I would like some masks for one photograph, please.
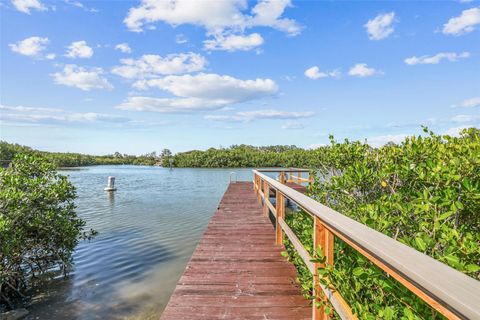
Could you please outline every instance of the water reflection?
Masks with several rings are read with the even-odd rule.
[[[108,202],[111,208],[113,208],[115,203],[115,192],[105,192],[107,196]]]

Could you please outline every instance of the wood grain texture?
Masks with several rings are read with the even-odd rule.
[[[309,301],[302,296],[301,290],[295,280],[296,276],[295,267],[279,254],[284,250],[283,246],[275,245],[275,231],[268,217],[264,216],[262,208],[257,201],[252,183],[244,182],[238,182],[230,184],[195,251],[192,256],[168,304],[161,317],[162,320],[181,319],[311,319],[311,306]]]

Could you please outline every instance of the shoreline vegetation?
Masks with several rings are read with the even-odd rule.
[[[10,161],[14,158],[16,154],[25,154],[39,156],[48,160],[60,168],[71,168],[84,166],[101,165],[148,165],[146,166],[163,165],[162,160],[168,160],[171,156],[170,150],[165,149],[159,154],[153,152],[138,156],[134,155],[122,154],[118,152],[108,155],[92,155],[77,153],[67,153],[40,151],[19,144],[9,143],[5,141],[0,141],[0,160],[5,161]],[[169,165],[167,161],[165,164]]]

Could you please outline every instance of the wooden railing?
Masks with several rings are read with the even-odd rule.
[[[338,291],[331,287],[326,287],[319,282],[318,269],[325,266],[315,262],[292,230],[285,222],[285,199],[289,199],[314,218],[313,237],[314,248],[321,247],[326,258],[325,263],[333,266],[334,252],[334,237],[342,240],[402,284],[436,310],[449,319],[480,319],[480,282],[424,254],[319,203],[313,199],[287,186],[283,182],[292,181],[292,173],[297,172],[295,179],[302,176],[298,172],[309,171],[302,169],[271,170],[253,170],[254,176],[254,187],[259,203],[263,205],[264,214],[268,215],[270,211],[275,217],[276,244],[282,245],[285,234],[312,274],[314,295],[319,300],[321,296],[327,298],[342,319],[356,319],[348,304],[342,297]],[[312,319],[327,319],[328,315],[324,311],[324,307],[318,308],[312,303]],[[267,176],[266,172],[279,172],[279,181]],[[275,191],[276,202],[274,206],[269,199],[271,189]],[[311,174],[308,179],[312,180]]]

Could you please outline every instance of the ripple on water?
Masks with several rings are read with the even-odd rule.
[[[143,309],[152,307],[160,312],[165,306],[194,249],[217,206],[228,184],[230,172],[236,171],[238,180],[252,180],[250,169],[176,169],[172,170],[154,167],[112,166],[97,166],[78,170],[65,172],[76,187],[78,196],[76,203],[79,215],[87,221],[87,226],[100,232],[94,240],[82,242],[78,245],[74,254],[75,267],[69,278],[54,281],[40,293],[48,296],[33,304],[29,319],[119,319]],[[107,193],[103,191],[109,175],[116,177],[117,193]]]

